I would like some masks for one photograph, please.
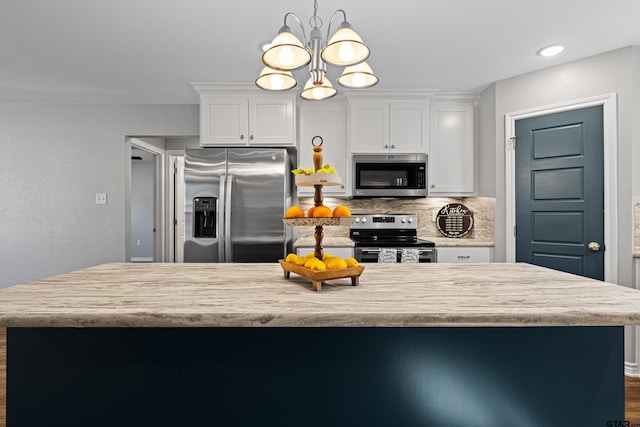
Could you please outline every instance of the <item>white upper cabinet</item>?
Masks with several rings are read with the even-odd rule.
[[[205,93],[200,95],[200,141],[202,146],[237,145],[291,146],[295,144],[295,95],[265,94],[236,95],[228,93]]]
[[[299,126],[298,151],[298,169],[314,168],[312,139],[316,136],[322,137],[322,144],[323,164],[329,164],[335,168],[342,178],[342,186],[328,186],[323,188],[323,195],[346,195],[348,173],[347,169],[346,128],[346,106],[342,103],[334,103],[325,101],[317,103],[303,103],[298,110]],[[298,196],[312,196],[315,188],[298,186]]]
[[[454,103],[440,104],[433,102],[431,106],[430,121],[430,144],[428,164],[428,175],[429,195],[433,196],[466,195],[475,195],[476,158],[475,153],[475,120],[474,105],[470,103]]]
[[[428,117],[429,105],[428,101],[400,101],[396,102],[374,101],[350,102],[351,148],[351,153],[426,153],[428,149],[429,125]]]

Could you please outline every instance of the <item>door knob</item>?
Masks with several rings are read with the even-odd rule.
[[[601,248],[599,243],[593,241],[588,244],[588,249],[593,252],[597,252],[600,251]]]

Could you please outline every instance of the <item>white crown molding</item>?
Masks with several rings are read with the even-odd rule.
[[[342,97],[348,101],[365,100],[384,100],[386,101],[394,99],[407,100],[432,100],[432,102],[466,102],[477,103],[480,94],[476,92],[442,92],[437,89],[404,89],[400,90],[382,89],[345,89],[339,88],[338,94],[335,98]],[[268,92],[260,89],[252,83],[217,83],[193,82],[191,85],[195,91],[202,95],[207,94],[267,94]],[[289,93],[298,95],[298,91],[287,91],[281,93]],[[298,99],[299,103],[304,100]]]
[[[477,103],[481,94],[477,92],[439,92],[432,98],[432,102],[460,102]]]
[[[368,100],[379,99],[388,100],[393,98],[397,98],[405,100],[410,99],[420,100],[429,99],[435,96],[439,90],[435,89],[415,89],[399,90],[377,89],[359,89],[342,90],[347,99],[352,100]]]

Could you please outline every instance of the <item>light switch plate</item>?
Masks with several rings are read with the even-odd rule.
[[[103,205],[107,204],[107,193],[96,193],[95,198],[95,203],[98,205]]]

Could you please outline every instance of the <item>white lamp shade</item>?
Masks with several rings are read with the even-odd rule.
[[[379,80],[374,74],[370,66],[365,62],[361,62],[361,63],[345,68],[342,74],[337,80],[340,85],[350,88],[365,88],[373,86],[377,84]]]
[[[328,44],[322,52],[322,60],[336,66],[348,66],[360,63],[368,58],[369,54],[369,48],[365,45],[360,37],[350,28],[346,27],[338,30],[329,41]]]
[[[317,101],[327,99],[332,97],[336,95],[337,91],[332,85],[328,79],[323,76],[321,81],[318,83],[314,83],[313,78],[309,78],[305,85],[303,90],[300,95],[303,99],[313,101]]]
[[[268,67],[264,67],[261,72],[259,77],[255,82],[257,86],[264,90],[277,91],[290,89],[296,86],[297,82],[290,71],[279,71]]]
[[[262,57],[263,63],[267,66],[275,70],[288,71],[296,69],[306,65],[310,62],[311,58],[310,54],[303,46],[299,39],[292,33],[285,31],[278,34],[272,42],[270,48],[265,51]]]

